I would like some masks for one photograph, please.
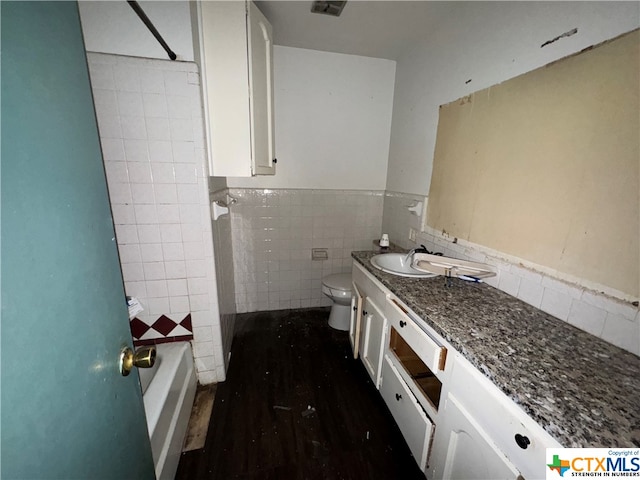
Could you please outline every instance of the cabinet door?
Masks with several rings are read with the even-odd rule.
[[[494,444],[473,418],[456,399],[451,393],[447,399],[445,413],[447,428],[450,432],[445,462],[441,470],[442,476],[436,474],[436,478],[463,480],[488,479],[519,479],[520,473]]]
[[[361,327],[362,305],[363,298],[355,282],[352,282],[351,316],[350,320],[349,337],[353,352],[354,358],[358,358],[361,332]]]
[[[361,343],[361,358],[376,387],[379,388],[380,380],[380,374],[386,326],[386,319],[377,306],[367,297],[364,302],[362,315],[363,329],[364,340]]]
[[[251,128],[252,171],[254,175],[275,175],[275,166],[273,162],[275,157],[274,138],[273,97],[272,28],[264,16],[253,3],[249,1],[248,32],[250,49],[249,68],[250,72],[249,76],[251,93],[250,102]]]

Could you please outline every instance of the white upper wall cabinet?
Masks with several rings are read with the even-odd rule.
[[[275,152],[274,148],[272,38],[271,25],[252,2],[213,2],[199,2],[198,21],[202,82],[209,139],[210,175],[221,177],[249,177],[255,175],[275,175]]]

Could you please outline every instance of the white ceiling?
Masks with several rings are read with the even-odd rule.
[[[349,0],[340,17],[310,13],[312,1],[256,1],[257,5],[273,26],[274,44],[278,45],[396,60],[401,53],[410,48],[412,44],[428,35],[429,30],[445,17],[453,16],[463,2],[397,1],[375,1]]]

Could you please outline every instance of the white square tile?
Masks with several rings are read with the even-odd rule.
[[[177,205],[157,205],[158,218],[158,222],[164,224],[175,224],[180,223],[180,213],[179,209]]]
[[[139,92],[140,90],[140,84],[139,84],[137,68],[131,65],[118,64],[113,66],[113,72],[116,86],[116,90],[120,91]]]
[[[177,184],[177,188],[178,202],[184,205],[194,205],[199,204],[198,191],[195,185],[191,184]]]
[[[160,236],[159,227],[157,224],[150,224],[148,225],[137,225],[137,234],[139,238],[139,242],[142,244],[159,244],[160,240]]]
[[[108,182],[110,186],[118,183],[125,184],[129,182],[127,166],[126,162],[122,161],[113,161],[105,163],[105,170]]]
[[[120,120],[122,131],[122,137],[125,139],[147,139],[147,132],[145,122],[145,118],[141,116],[120,116]]]
[[[216,370],[207,370],[203,371],[197,370],[197,376],[199,384],[204,385],[208,385],[213,383],[217,383],[219,381],[223,381],[225,377],[218,378]]]
[[[187,278],[188,286],[189,295],[208,294],[208,280],[205,278]]]
[[[153,315],[161,315],[169,313],[170,309],[169,300],[167,297],[159,297],[155,298],[147,298],[147,308],[149,313]]]
[[[169,122],[167,118],[163,117],[147,117],[146,120],[147,135],[150,140],[158,140],[162,141],[170,139],[170,135]]]
[[[204,254],[204,247],[202,241],[198,241],[194,242],[184,242],[185,260],[204,260],[205,255]]]
[[[172,141],[172,148],[174,160],[177,163],[188,163],[192,164],[196,162],[194,150],[194,146],[193,142],[189,141],[178,141]]]
[[[195,242],[202,241],[203,235],[202,228],[199,223],[186,223],[182,222],[182,238],[185,243],[190,242]]]
[[[128,204],[132,203],[132,198],[131,191],[130,187],[128,183],[109,183],[109,196],[112,204]]]
[[[153,182],[157,184],[175,184],[175,176],[173,163],[151,163],[151,169]]]
[[[184,260],[184,251],[182,243],[163,243],[163,256],[166,261],[175,261]]]
[[[166,280],[154,280],[146,282],[147,294],[150,297],[168,297],[167,285]]]
[[[135,244],[128,244],[118,245],[118,251],[120,254],[120,263],[142,263],[142,257],[140,254],[140,246],[134,243]]]
[[[199,373],[199,376],[204,372],[212,370],[215,370],[216,366],[215,360],[213,356],[194,358],[196,368]]]
[[[177,119],[172,118],[169,120],[171,139],[174,141],[193,141],[193,131],[191,119],[185,119],[181,118]]]
[[[194,358],[198,357],[198,358],[207,356],[212,355],[214,351],[213,348],[213,341],[200,341],[196,342],[194,337]]]
[[[161,71],[156,69],[144,68],[140,68],[138,74],[139,78],[139,82],[142,92],[149,93],[164,93],[164,78]]]
[[[145,280],[165,280],[165,276],[164,263],[160,261],[161,262],[149,262],[143,263],[144,276]]]
[[[115,231],[118,245],[125,244],[138,243],[137,229],[135,225],[115,225]]]
[[[170,296],[179,296],[188,295],[187,280],[183,278],[181,279],[177,279],[167,280],[168,290]]]
[[[189,301],[192,312],[201,311],[205,311],[209,309],[209,295],[205,294],[200,295],[189,295]]]
[[[155,196],[157,204],[177,204],[178,200],[176,186],[172,184],[154,184]]]
[[[603,310],[588,304],[579,300],[574,299],[572,303],[567,322],[573,325],[596,336],[600,337],[602,333],[607,313]]]
[[[125,157],[128,162],[149,162],[149,155],[147,141],[138,139],[125,139],[124,142]]]
[[[197,168],[192,164],[180,163],[174,163],[174,169],[175,173],[176,183],[189,184],[197,184],[197,180],[198,176]]]
[[[189,93],[187,72],[180,72],[166,71],[163,72],[165,81],[165,90],[168,95],[175,95],[187,97]],[[189,100],[186,97],[185,102]]]
[[[582,295],[583,289],[575,286],[553,278],[545,276],[543,277],[541,282],[542,286],[546,289],[551,289],[569,296],[575,299],[580,299]]]
[[[122,116],[133,116],[140,117],[144,116],[144,111],[141,92],[128,92],[118,91],[117,95],[119,114]]]
[[[144,280],[144,274],[143,270],[142,263],[129,263],[121,265],[123,277],[124,281],[140,281]]]
[[[630,320],[634,320],[638,310],[638,308],[631,305],[594,292],[585,290],[582,295],[581,300],[589,304],[607,311],[613,314],[620,315]]]
[[[129,296],[135,297],[139,299],[147,297],[146,290],[146,282],[142,281],[126,281],[124,283],[126,295]],[[143,308],[147,308],[145,304],[143,304]]]
[[[169,116],[172,118],[191,118],[191,103],[182,96],[166,95],[166,104],[167,102]]]
[[[170,140],[149,140],[148,145],[149,149],[149,153],[151,162],[164,163],[173,162],[172,147]]]
[[[521,279],[518,292],[517,297],[532,306],[539,308],[541,303],[543,294],[545,289],[538,283],[533,282],[527,279]]]
[[[119,225],[135,225],[136,223],[133,205],[127,204],[112,204],[111,206],[114,224]]]
[[[636,355],[640,355],[640,324],[637,320],[631,321],[621,315],[609,313],[606,318],[604,328],[602,334],[602,338],[607,341]]]
[[[167,279],[184,279],[187,277],[186,270],[186,266],[184,261],[165,261],[165,271]]]
[[[152,204],[134,204],[134,208],[137,224],[158,224],[158,213],[156,209],[156,205]]]
[[[195,278],[206,277],[206,271],[205,262],[198,260],[189,260],[185,262],[186,264],[186,270],[188,278]]]
[[[572,298],[571,296],[550,288],[545,288],[541,302],[540,309],[564,321],[568,319],[569,314],[572,302]]]
[[[148,93],[143,93],[144,115],[147,117],[168,117],[168,113],[166,97],[162,94]]]
[[[130,181],[133,185],[134,183],[141,184],[152,184],[151,165],[147,162],[127,162],[127,167]]]
[[[200,223],[201,217],[201,210],[198,205],[178,205],[179,211],[180,222],[183,224],[193,224]]]
[[[182,235],[181,228],[180,224],[161,224],[160,227],[161,241],[162,239],[163,244],[170,243],[175,243],[182,242]]]
[[[190,312],[189,297],[187,296],[170,296],[170,310],[172,313],[183,312]]]
[[[162,245],[159,243],[144,243],[140,245],[141,258],[143,262],[161,262],[164,260],[162,250]],[[158,240],[156,237],[156,241]]]
[[[502,271],[499,279],[498,288],[508,294],[513,296],[517,295],[520,283],[520,277],[506,271]]]
[[[119,114],[117,96],[116,92],[112,90],[98,89],[94,88],[92,90],[95,109],[98,116],[103,115],[109,115],[118,116]]]
[[[122,139],[105,138],[101,140],[102,151],[105,162],[120,161],[125,161],[125,153]]]
[[[200,77],[198,73],[196,72],[188,72],[188,83],[191,85],[200,85]]]
[[[155,198],[153,186],[151,183],[141,184],[143,183],[131,183],[131,189],[132,197],[134,204],[155,204]],[[154,208],[154,214],[157,220],[157,215]],[[155,223],[152,221],[150,222],[141,222],[144,223]],[[137,210],[136,213],[137,216]]]
[[[113,73],[112,65],[91,63],[90,66],[90,72],[91,84],[94,89],[108,89],[112,90],[115,89],[115,79]]]
[[[104,139],[111,138],[121,139],[124,138],[123,135],[120,118],[119,116],[104,114],[99,114],[96,111],[97,115],[97,120],[100,137]]]
[[[212,328],[209,326],[205,327],[194,327],[193,330],[194,342],[198,343],[199,342],[212,342],[213,340]]]

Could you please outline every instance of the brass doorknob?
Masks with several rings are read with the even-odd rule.
[[[151,346],[141,347],[134,352],[130,347],[126,346],[120,352],[119,367],[120,371],[123,376],[128,376],[134,366],[140,368],[150,368],[154,366],[156,355],[156,350],[155,346]]]

